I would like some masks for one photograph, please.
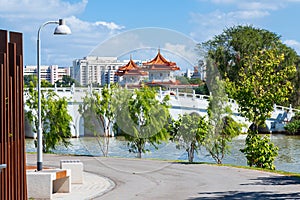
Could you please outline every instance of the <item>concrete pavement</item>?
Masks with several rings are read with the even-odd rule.
[[[74,156],[68,156],[44,154],[44,166],[52,166],[59,167],[59,161],[69,159],[81,160],[84,164],[84,180],[89,186],[73,189],[70,195],[76,192],[85,194],[79,198],[74,195],[74,199],[114,199],[206,199],[300,199],[300,179],[266,172],[221,166],[208,165],[202,164],[183,164],[164,161],[135,159]],[[35,164],[36,160],[36,155],[32,154],[27,154],[27,164]],[[55,198],[66,199],[68,194],[64,196],[55,194]]]

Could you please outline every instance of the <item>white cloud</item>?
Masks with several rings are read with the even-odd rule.
[[[194,30],[190,33],[191,37],[196,39],[197,40],[202,42],[210,39],[215,35],[221,34],[221,33],[226,27],[230,27],[234,25],[241,24],[242,22],[241,18],[236,14],[236,16],[233,12],[229,13],[224,13],[218,10],[207,14],[193,13],[191,13],[191,23],[194,24]]]
[[[245,1],[247,2],[241,2],[238,4],[238,8],[248,10],[276,10],[283,6],[283,4],[279,2],[278,3],[274,2],[268,2],[270,3],[262,2],[251,2]]]
[[[102,41],[124,28],[125,27],[114,22],[109,22],[101,21],[91,22],[82,20],[76,17],[78,15],[85,11],[88,0],[79,0],[75,1],[63,0],[37,0],[33,1],[27,0],[0,0],[0,25],[6,29],[24,33],[23,34],[24,46],[24,65],[36,65],[36,40],[38,28],[46,21],[58,20],[59,18],[63,18],[66,20],[66,24],[71,28],[72,34],[68,36],[53,36],[53,32],[55,25],[46,25],[41,32],[41,63],[50,65],[52,64],[56,64],[64,66],[71,66],[74,59],[81,58],[85,56]]]
[[[285,40],[283,43],[292,48],[296,51],[299,56],[300,53],[300,42],[299,42],[295,40]]]
[[[120,30],[126,27],[118,25],[113,22],[112,22],[99,21],[94,24],[98,26],[100,25],[106,27],[111,30]]]
[[[193,65],[195,65],[199,57],[199,56],[195,50],[197,48],[194,46],[186,46],[191,44],[179,44],[166,42],[163,48],[174,54],[183,58],[189,62]]]
[[[215,35],[221,34],[224,29],[237,25],[245,25],[254,24],[259,20],[272,14],[271,12],[285,7],[288,0],[266,0],[262,1],[244,0],[206,0],[218,6],[220,10],[216,10],[209,13],[190,13],[191,18],[190,22],[194,25],[194,29],[191,33],[191,36],[201,41],[205,41],[211,39]]]
[[[69,2],[61,0],[38,0],[33,2],[29,0],[0,0],[0,17],[12,20],[13,19],[19,19],[17,20],[24,19],[39,19],[41,20],[51,18],[65,17],[83,12],[88,2],[87,0],[83,0],[79,2],[73,4]]]
[[[230,12],[227,14],[227,18],[229,18],[229,17],[237,20],[238,19],[255,19],[264,17],[269,15],[271,14],[267,11],[253,10],[244,10],[242,11]]]
[[[81,58],[88,55],[91,50],[98,46],[97,45],[118,32],[118,31],[113,28],[101,25],[96,22],[90,22],[81,20],[74,16],[66,18],[66,22],[72,31],[72,34],[68,36],[64,36],[60,37],[58,36],[54,38],[50,38],[44,42],[46,47],[48,47],[46,60],[44,61],[49,63],[55,59],[57,63],[69,63],[70,66],[75,58],[76,59]]]

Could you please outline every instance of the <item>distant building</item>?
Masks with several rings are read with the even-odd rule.
[[[125,86],[129,86],[127,87],[133,86],[137,86],[148,77],[148,72],[146,72],[140,67],[130,58],[129,62],[125,65],[121,67],[117,70],[116,75],[120,77],[119,80],[120,85]]]
[[[150,61],[146,62],[143,63],[143,69],[149,73],[149,79],[148,84],[151,85],[177,84],[176,81],[176,77],[174,76],[174,72],[181,69],[174,63],[176,62],[172,62],[165,59],[161,54],[159,49],[158,52],[155,58]]]
[[[81,85],[85,86],[91,84],[95,84],[104,85],[109,83],[118,82],[118,78],[115,74],[119,67],[123,66],[127,63],[126,62],[118,60],[117,57],[102,57],[92,56],[88,56],[81,59],[77,59],[73,61],[73,78],[78,81]]]
[[[40,66],[41,72],[41,80],[46,80],[53,84],[57,81],[62,79],[63,76],[66,75],[70,76],[70,67],[58,67],[58,65],[52,65],[48,66]],[[25,66],[23,71],[23,75],[37,75],[37,66]]]
[[[186,69],[186,73],[184,75],[185,77],[190,78],[193,76],[193,71],[190,69]]]
[[[203,60],[199,60],[198,64],[199,65],[194,67],[194,71],[191,77],[192,78],[200,78],[200,79],[205,81],[206,79],[206,64]]]

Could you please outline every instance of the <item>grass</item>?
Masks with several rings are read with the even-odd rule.
[[[159,161],[171,162],[176,163],[189,165],[187,164],[203,164],[219,166],[226,166],[230,167],[246,169],[253,170],[261,171],[279,174],[282,175],[295,177],[300,179],[300,173],[290,172],[279,170],[273,170],[260,168],[254,167],[244,166],[240,166],[232,164],[219,164],[207,162],[191,162],[180,160],[168,160],[156,158],[141,158],[143,159]],[[84,155],[62,154],[57,154],[57,155],[76,156],[98,157],[103,157],[101,156]],[[36,154],[36,152],[25,152],[28,154]],[[125,158],[123,157],[114,156],[110,158]],[[54,153],[48,153],[51,154],[56,154]],[[129,158],[131,159],[135,159],[135,158]]]
[[[243,166],[239,166],[231,164],[222,164],[218,166],[227,166],[231,167],[240,168],[254,170],[267,172],[279,174],[287,176],[291,176],[295,177],[300,178],[300,173],[290,172],[288,172],[280,170],[274,170],[259,168],[255,167]],[[218,164],[213,164],[216,165]]]
[[[171,160],[173,161],[168,160],[168,161],[176,163],[185,164],[204,164],[218,166],[224,166],[238,168],[253,170],[261,171],[266,172],[274,173],[282,175],[296,177],[300,179],[300,173],[290,172],[279,170],[273,170],[261,168],[256,167],[244,166],[240,166],[232,164],[219,164],[207,162],[192,162],[192,163],[187,161],[177,160]]]

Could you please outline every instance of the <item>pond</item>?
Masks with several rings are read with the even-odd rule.
[[[279,154],[275,162],[276,169],[284,171],[300,173],[300,136],[294,136],[274,134],[271,137],[271,141],[275,143],[279,148]],[[71,138],[72,147],[66,148],[63,146],[59,146],[53,153],[64,154],[102,156],[97,139],[93,137],[82,137],[80,138]],[[151,152],[142,155],[143,158],[150,158],[168,160],[180,160],[187,161],[187,153],[182,148],[181,150],[177,149],[174,143],[164,143],[159,145],[158,144],[158,149],[150,148]],[[239,150],[244,147],[246,135],[240,135],[231,142],[230,154],[226,155],[222,163],[246,166],[246,157]],[[109,148],[109,157],[128,157],[133,158],[137,155],[133,153],[129,153],[126,140],[125,141],[116,137],[115,138],[111,138]],[[201,149],[195,157],[195,161],[208,162],[215,162],[213,160],[205,149]],[[36,152],[33,139],[26,139],[26,152]]]

